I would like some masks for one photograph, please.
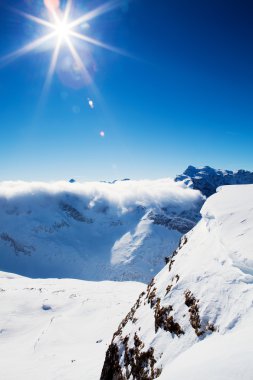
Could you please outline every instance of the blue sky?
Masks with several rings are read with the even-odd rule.
[[[253,170],[253,52],[252,48],[253,30],[251,17],[253,10],[253,2],[242,0],[232,1],[212,0],[133,0],[128,3],[124,0],[120,7],[89,22],[88,35],[127,51],[133,58],[122,56],[82,42],[77,46],[93,79],[93,85],[78,85],[62,74],[62,65],[68,58],[68,50],[63,45],[58,61],[56,71],[43,107],[38,107],[53,48],[38,49],[0,68],[0,180],[50,180],[76,178],[80,180],[109,180],[117,178],[154,178],[170,176],[180,173],[190,164],[198,166],[208,165],[220,168],[236,169],[241,168]],[[9,9],[0,7],[0,30],[1,34],[0,53],[2,57],[41,35],[46,30]],[[10,1],[12,7],[41,17],[46,15],[43,1]],[[100,5],[103,1],[82,1],[74,0],[72,18]],[[88,99],[94,100],[94,109],[89,108]],[[99,136],[101,131],[105,133],[104,137]],[[94,83],[97,89],[94,93]]]

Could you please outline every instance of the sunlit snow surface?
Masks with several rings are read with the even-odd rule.
[[[173,310],[171,314],[184,331],[184,335],[178,336],[160,328],[155,333],[154,311],[144,296],[134,316],[136,321],[129,321],[115,341],[118,345],[121,337],[129,335],[129,348],[133,344],[135,332],[144,344],[143,351],[153,347],[157,368],[163,368],[160,380],[176,379],[181,380],[252,380],[253,366],[252,356],[253,290],[253,185],[223,187],[219,192],[210,198],[202,208],[202,219],[194,229],[187,234],[187,240],[178,253],[169,272],[169,264],[154,278],[155,296],[161,298],[161,306],[172,305]],[[6,380],[26,379],[53,380],[94,380],[99,379],[107,347],[120,322],[129,311],[141,292],[147,287],[142,284],[134,282],[123,283],[101,282],[92,282],[64,279],[30,279],[2,272],[0,278],[0,378]],[[199,312],[202,328],[211,322],[217,330],[198,337],[190,324],[189,309],[185,304],[185,290],[190,290],[199,302]],[[171,283],[172,287],[168,294],[166,289]]]
[[[199,216],[199,212],[203,199],[198,191],[188,189],[182,184],[176,183],[169,179],[149,181],[118,181],[114,183],[95,182],[91,183],[65,182],[50,183],[0,182],[0,269],[6,271],[32,277],[48,277],[75,278],[89,280],[134,280],[147,282],[164,266],[164,257],[170,255],[177,246],[182,234],[192,228]]]
[[[127,339],[127,350],[134,349],[136,334],[141,342],[141,352],[147,352],[152,346],[154,350],[155,368],[162,369],[161,379],[194,380],[239,380],[251,380],[253,371],[253,344],[253,249],[253,185],[242,185],[238,186],[224,186],[214,195],[207,200],[201,211],[202,219],[193,230],[186,235],[176,256],[155,278],[148,290],[141,299],[139,306],[134,314],[114,338],[114,343],[118,345],[123,375],[129,370],[124,365],[124,356],[126,351],[123,341]],[[173,318],[174,323],[179,324],[181,332],[177,335],[163,328],[168,316]],[[187,305],[186,296],[189,291],[193,302]],[[195,330],[198,317],[200,326]],[[154,330],[157,322],[158,328]]]
[[[0,271],[0,355],[1,359],[0,370],[0,380],[7,380],[94,380],[99,379],[107,346],[111,339],[112,333],[140,293],[144,288],[144,284],[131,282],[124,283],[110,282],[88,282],[76,280],[55,279],[37,280],[21,277]]]

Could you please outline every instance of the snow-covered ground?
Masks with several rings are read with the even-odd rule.
[[[223,186],[206,201],[201,211],[202,219],[194,228],[183,237],[175,255],[169,259],[167,264],[148,286],[135,282],[90,282],[72,279],[32,279],[0,271],[0,379],[9,380],[65,380],[99,380],[105,358],[102,380],[112,380],[112,371],[120,379],[138,380],[155,378],[185,380],[252,380],[253,366],[253,328],[253,185]],[[130,187],[119,184],[124,194],[121,199],[111,198],[102,191],[115,184],[101,184],[103,190],[95,197],[94,187],[88,191],[78,184],[61,184],[61,192],[58,185],[24,184],[24,188],[16,183],[2,184],[0,191],[1,218],[0,269],[9,265],[21,272],[50,274],[58,268],[61,275],[76,268],[73,277],[82,274],[96,278],[108,275],[98,263],[105,253],[101,247],[110,247],[106,260],[124,277],[120,267],[133,263],[125,273],[134,269],[144,274],[150,272],[151,256],[159,257],[163,233],[170,238],[163,240],[166,246],[175,232],[178,240],[183,234],[170,226],[184,227],[185,214],[193,216],[202,200],[198,192],[177,185],[175,192],[170,186],[170,202],[168,206],[168,185],[163,188],[160,181],[148,196],[143,185],[136,199],[136,190],[129,196]],[[78,250],[85,243],[91,250],[91,257]],[[139,260],[133,260],[136,246]],[[53,248],[60,247],[55,257]],[[107,226],[111,217],[112,227]],[[92,251],[92,243],[98,251]],[[118,233],[113,234],[113,226]],[[119,223],[115,225],[116,215]]]
[[[199,217],[199,211],[204,199],[198,191],[186,188],[184,184],[176,183],[169,179],[149,181],[120,181],[113,183],[72,183],[62,182],[52,183],[0,182],[0,269],[30,277],[46,278],[50,277],[73,278],[89,280],[135,280],[147,282],[164,266],[164,257],[170,255],[178,245],[180,237],[194,226]]]
[[[139,299],[135,306],[123,321],[114,335],[112,343],[107,352],[103,373],[101,380],[110,380],[109,370],[128,379],[157,378],[162,370],[161,380],[175,379],[182,380],[239,380],[252,380],[253,368],[253,328],[253,185],[241,185],[239,186],[225,186],[207,200],[201,211],[202,218],[195,228],[183,238],[177,253],[154,279]]]
[[[235,330],[223,335],[218,334],[195,345],[177,357],[170,365],[166,366],[159,380],[177,379],[178,380],[201,380],[205,379],[212,380],[252,380],[253,368],[252,360],[253,354],[253,331],[252,326],[253,318],[253,314],[251,311],[239,324]]]
[[[113,332],[138,295],[144,288],[144,284],[132,282],[119,283],[115,282],[89,282],[77,280],[61,279],[31,279],[6,273],[0,271],[0,380],[95,380],[99,379],[103,364],[105,353]]]

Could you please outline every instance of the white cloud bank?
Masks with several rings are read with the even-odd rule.
[[[51,183],[41,182],[36,182],[10,181],[0,182],[0,199],[10,200],[14,198],[26,198],[33,199],[33,204],[36,198],[40,203],[43,199],[48,201],[48,197],[52,197],[61,198],[65,196],[72,196],[77,197],[85,203],[88,207],[92,208],[103,203],[104,206],[115,207],[121,210],[129,209],[132,206],[140,205],[146,207],[164,207],[168,205],[173,208],[186,210],[192,208],[194,203],[198,203],[202,201],[202,196],[198,191],[187,188],[181,183],[175,182],[170,179],[159,179],[157,180],[138,180],[118,181],[112,184],[101,182],[69,183],[64,181]]]

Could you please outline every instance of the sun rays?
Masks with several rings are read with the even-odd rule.
[[[35,23],[48,29],[48,33],[40,37],[17,50],[1,58],[0,59],[0,64],[5,65],[18,58],[34,51],[50,41],[55,41],[55,44],[53,48],[52,55],[43,89],[44,94],[48,91],[54,74],[61,49],[63,45],[67,47],[72,58],[76,69],[78,70],[85,80],[89,83],[91,82],[90,74],[86,66],[85,58],[81,57],[77,49],[74,44],[74,39],[120,54],[126,54],[125,52],[101,41],[79,32],[75,29],[99,16],[100,16],[115,9],[120,5],[120,0],[112,0],[86,13],[74,20],[70,20],[72,1],[68,0],[64,11],[60,11],[60,7],[54,5],[58,2],[53,2],[47,1],[46,7],[48,8],[49,20],[44,19],[18,10],[15,10],[19,15]],[[52,6],[48,6],[48,4],[55,4]]]

